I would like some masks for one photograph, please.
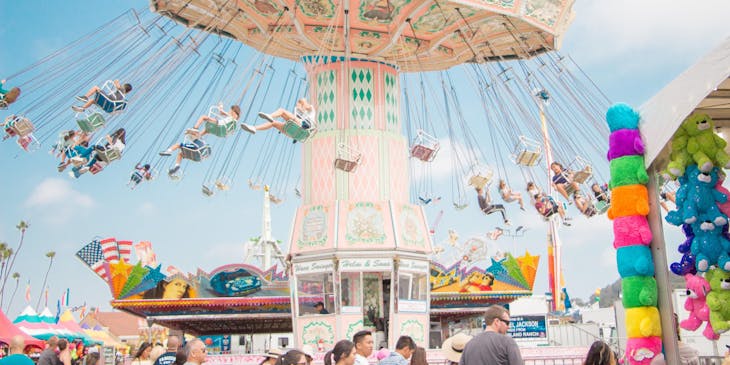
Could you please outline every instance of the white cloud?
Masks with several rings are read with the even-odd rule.
[[[455,172],[454,170],[458,167],[454,162],[456,157],[455,155],[458,150],[458,156],[464,165],[468,165],[472,161],[466,156],[480,156],[480,151],[471,150],[462,144],[457,142],[455,147],[448,138],[443,138],[439,140],[440,149],[435,159],[431,162],[422,162],[415,158],[410,158],[411,170],[412,171],[411,178],[417,183],[429,178],[432,183],[449,181]],[[465,172],[456,172],[461,176]],[[464,170],[471,166],[463,166]],[[461,181],[466,179],[460,176]]]
[[[49,178],[42,181],[33,191],[24,204],[28,207],[46,207],[54,205],[67,205],[85,208],[89,208],[94,206],[94,201],[90,196],[73,189],[68,181],[56,178]]]
[[[708,0],[689,3],[658,0],[633,1],[627,0],[589,1],[576,4],[576,19],[566,34],[565,45],[586,64],[602,63],[613,59],[612,68],[622,68],[651,61],[646,59],[645,55],[655,53],[667,58],[682,57],[698,58],[699,54],[690,54],[694,51],[705,52],[702,48],[705,43],[697,40],[716,39],[718,42],[728,35],[726,15],[730,13],[730,3],[725,0]],[[642,54],[642,60],[633,59],[635,54]],[[626,59],[625,63],[614,63],[618,59]]]
[[[37,186],[26,200],[24,205],[29,208],[38,210],[36,217],[46,220],[49,224],[61,225],[65,224],[81,216],[85,210],[86,211],[95,206],[94,200],[88,195],[73,189],[69,182],[58,178],[49,178],[44,180]]]
[[[139,206],[137,210],[139,215],[147,217],[153,217],[157,215],[158,211],[157,207],[152,203],[150,202],[144,202]]]

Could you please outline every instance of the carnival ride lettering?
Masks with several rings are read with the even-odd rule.
[[[402,270],[408,270],[413,271],[424,272],[429,270],[429,264],[426,262],[417,261],[409,260],[401,260],[399,263],[399,268]]]
[[[294,265],[295,272],[299,273],[299,274],[315,272],[327,272],[332,271],[334,267],[333,262],[329,261],[317,261],[319,262],[300,263]]]
[[[391,263],[393,263],[388,259],[373,259],[353,260],[345,259],[340,261],[340,270],[366,269],[388,269],[388,270],[392,267]]]

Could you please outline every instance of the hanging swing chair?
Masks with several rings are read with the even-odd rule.
[[[214,195],[215,193],[213,189],[207,185],[206,184],[202,184],[201,189],[201,191],[205,196],[210,197]]]
[[[92,133],[104,127],[106,121],[100,112],[90,112],[86,110],[83,112],[77,114],[77,123],[79,127],[83,132],[88,133]]]
[[[260,180],[260,179],[257,181],[252,180],[254,179],[249,178],[248,181],[248,185],[251,190],[261,190],[262,188],[262,184]]]
[[[569,164],[569,168],[573,173],[573,177],[572,181],[579,184],[583,184],[592,177],[592,167],[589,161],[577,155],[574,160]]]
[[[346,145],[340,142],[337,149],[337,156],[334,162],[334,166],[338,169],[347,172],[354,172],[360,163],[362,157],[361,153],[352,147]]]
[[[140,184],[145,181],[153,181],[158,174],[158,171],[154,169],[150,169],[146,174],[140,170],[135,168],[130,175],[130,179],[127,185],[132,191]]]
[[[206,121],[205,126],[205,131],[218,137],[224,138],[234,133],[236,128],[237,120],[223,114],[220,106],[212,106],[209,110],[208,116],[216,121]]]
[[[35,137],[32,132],[33,132],[35,128],[28,118],[16,115],[10,115],[5,120],[3,124],[3,128],[7,134],[3,138],[3,140],[13,137],[18,137],[16,143],[17,141],[18,146],[27,152],[33,152],[40,149],[40,142]]]
[[[189,143],[185,143],[181,146],[181,150],[183,159],[187,159],[192,161],[199,162],[209,157],[211,153],[211,147],[202,140],[198,139],[194,139]]]
[[[515,145],[514,153],[510,156],[512,161],[517,165],[529,167],[536,165],[540,161],[542,154],[542,148],[540,143],[525,136],[519,136],[519,142]]]
[[[101,91],[96,93],[94,101],[97,106],[108,114],[114,114],[123,111],[127,105],[126,96],[121,91],[116,89],[112,80],[108,80],[101,86]],[[113,100],[108,96],[114,94],[121,95],[121,100]]]
[[[228,178],[219,178],[214,182],[214,186],[219,190],[222,191],[226,191],[230,190],[231,184],[231,180]]]
[[[310,128],[304,128],[295,121],[290,119],[286,121],[286,122],[282,129],[283,133],[287,136],[293,139],[298,142],[304,143],[315,134],[314,125],[310,124]],[[301,121],[304,122],[304,120]]]
[[[433,161],[437,154],[440,148],[438,141],[436,138],[428,134],[424,131],[419,129],[416,134],[416,137],[411,148],[410,152],[411,156],[416,158],[424,162],[429,162]]]
[[[5,120],[3,127],[7,135],[2,139],[5,139],[16,136],[20,137],[24,137],[31,134],[34,130],[34,126],[28,118],[22,116],[16,115],[9,115]]]
[[[467,185],[476,188],[482,189],[489,184],[490,184],[494,175],[494,171],[490,167],[477,165],[475,164],[471,169],[470,173],[466,177],[467,181]]]

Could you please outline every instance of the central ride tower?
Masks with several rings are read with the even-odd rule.
[[[439,71],[466,62],[486,62],[529,57],[558,48],[560,36],[572,20],[572,0],[477,1],[355,0],[350,1],[318,0],[150,0],[152,10],[192,28],[231,37],[271,55],[302,61],[310,81],[310,101],[317,107],[316,133],[302,144],[302,204],[297,210],[289,240],[294,346],[312,345],[322,350],[366,327],[376,333],[376,345],[392,346],[399,335],[411,335],[419,345],[428,345],[429,321],[429,270],[430,236],[422,208],[409,202],[408,160],[409,147],[401,126],[399,72]]]

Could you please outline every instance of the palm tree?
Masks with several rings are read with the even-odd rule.
[[[44,277],[43,286],[42,284],[41,290],[44,290],[46,286],[47,278],[50,272],[55,255],[55,251],[48,251],[45,256],[49,258],[50,259],[48,268],[46,273]],[[39,309],[40,302],[42,295],[39,295],[38,301],[36,307],[37,312]]]
[[[0,278],[4,278],[3,283],[7,280],[7,276],[9,271],[10,271],[8,262],[10,257],[13,256],[13,249],[8,247],[4,242],[0,247]],[[4,290],[0,290],[0,309],[2,306],[2,300],[4,296]]]
[[[5,311],[5,312],[9,311],[9,310],[11,306],[15,295],[18,289],[19,285],[19,283],[20,273],[16,272],[15,271],[12,275],[12,278],[15,279],[16,283],[16,285],[12,294],[9,301],[8,306]]]
[[[4,261],[10,260],[10,264],[5,268],[5,275],[2,275],[2,286],[0,286],[0,306],[1,308],[4,296],[3,294],[8,278],[7,274],[11,271],[14,265],[15,260],[23,245],[24,241],[24,237],[26,230],[31,226],[25,221],[21,220],[16,227],[21,233],[19,244],[13,255],[12,250]],[[7,252],[7,248],[5,251]]]

